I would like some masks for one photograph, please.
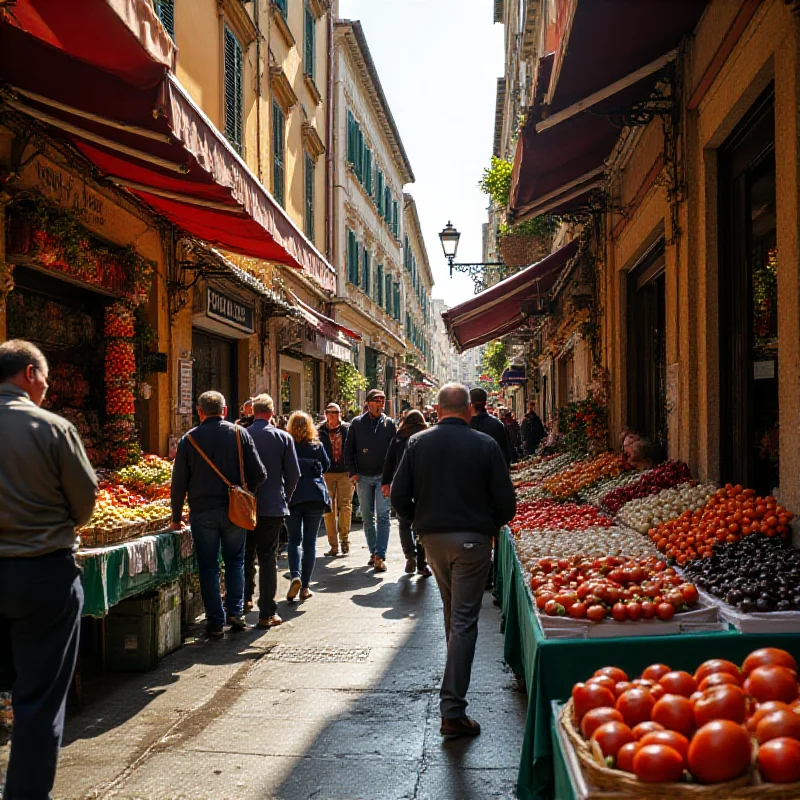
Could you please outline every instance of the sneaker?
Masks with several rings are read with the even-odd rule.
[[[342,555],[346,555],[349,553],[350,547],[349,542],[345,541],[341,542],[341,551]]]
[[[306,600],[313,596],[313,593],[306,587],[301,589],[299,597],[300,597],[300,600]]]
[[[375,555],[374,553],[370,556],[367,567],[373,567],[375,563]]]
[[[237,616],[228,614],[226,618],[226,623],[235,631],[242,631],[247,629],[248,627],[245,616],[241,615]]]
[[[427,565],[418,570],[417,573],[420,577],[429,577],[433,574]]]
[[[334,557],[338,556],[339,552],[338,550],[331,547],[324,555],[326,557]]]
[[[222,627],[218,628],[206,627],[205,632],[209,639],[220,639],[224,637],[224,631]]]
[[[267,618],[260,618],[256,626],[260,629],[268,629],[276,626],[282,624],[283,620],[277,613]]]
[[[415,558],[407,558],[405,565],[405,572],[408,574],[413,574],[416,570],[416,562]]]
[[[302,586],[301,581],[299,577],[292,579],[287,593],[287,601],[293,602],[300,592]]]
[[[374,565],[373,565],[375,572],[383,572],[387,571],[387,568],[384,559],[383,559],[376,555],[374,559]]]
[[[480,735],[481,731],[480,724],[466,715],[455,718],[442,718],[441,723],[440,732],[442,736],[448,739],[464,736],[475,736]]]

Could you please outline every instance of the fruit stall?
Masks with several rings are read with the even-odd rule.
[[[526,681],[529,704],[517,789],[520,798],[551,797],[567,797],[671,796],[637,792],[635,774],[606,782],[579,760],[575,738],[560,722],[563,703],[571,699],[573,687],[611,664],[638,682],[649,665],[665,663],[669,672],[694,675],[704,661],[722,658],[740,666],[752,651],[770,647],[783,649],[792,658],[800,658],[800,596],[795,596],[800,570],[800,555],[789,544],[791,514],[772,497],[760,497],[744,487],[716,487],[693,480],[686,464],[670,461],[640,473],[630,468],[623,457],[612,453],[581,457],[555,452],[515,465],[512,474],[518,496],[517,516],[501,534],[497,591],[503,611],[506,662]],[[699,797],[735,796],[716,793],[689,767],[696,783],[686,784]],[[745,690],[748,714],[754,710],[759,696]],[[748,768],[746,784],[760,779],[756,767]],[[575,774],[588,793],[576,790]],[[687,698],[700,688],[698,680]]]

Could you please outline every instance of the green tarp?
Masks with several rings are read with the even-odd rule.
[[[749,652],[760,647],[775,646],[786,649],[800,660],[800,636],[791,634],[759,635],[743,635],[734,630],[714,633],[607,639],[565,639],[545,640],[535,618],[525,580],[515,553],[509,531],[505,528],[500,538],[497,592],[502,604],[505,641],[505,660],[518,675],[524,676],[528,694],[528,710],[516,792],[521,800],[554,797],[553,754],[551,743],[551,700],[568,700],[573,684],[589,677],[596,669],[608,665],[619,666],[631,676],[637,675],[652,662],[663,662],[674,668],[693,672],[703,660],[718,657],[740,663]]]

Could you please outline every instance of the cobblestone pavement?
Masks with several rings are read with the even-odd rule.
[[[406,575],[394,524],[386,574],[378,575],[366,566],[368,555],[360,529],[353,532],[351,553],[345,558],[318,558],[312,599],[290,606],[281,598],[278,608],[286,623],[275,630],[227,634],[223,641],[192,640],[148,674],[115,676],[101,697],[93,697],[81,711],[70,713],[54,799],[108,798],[248,800],[317,798],[355,800],[512,798],[523,732],[526,698],[517,681],[503,663],[499,613],[485,594],[468,711],[480,721],[484,731],[478,739],[443,742],[439,734],[438,691],[445,656],[441,601],[433,579]],[[279,598],[284,596],[289,581],[281,577]],[[328,548],[323,535],[319,538],[318,554]]]

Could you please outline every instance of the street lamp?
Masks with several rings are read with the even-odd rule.
[[[467,273],[474,281],[476,295],[487,287],[483,279],[488,268],[496,268],[500,270],[501,277],[505,277],[506,264],[501,262],[454,263],[461,234],[448,220],[447,226],[438,234],[440,239],[445,257],[448,261],[451,279],[454,271]]]

